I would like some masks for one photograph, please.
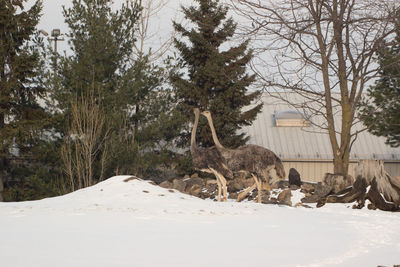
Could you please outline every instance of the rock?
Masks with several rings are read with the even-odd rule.
[[[290,190],[295,190],[293,191],[300,189],[300,187],[296,185],[290,185]]]
[[[244,184],[245,180],[243,179],[235,179],[230,181],[229,181],[227,185],[227,189],[229,193],[231,193],[239,191],[245,188]]]
[[[203,187],[197,184],[193,184],[191,187],[186,190],[187,193],[193,196],[199,197],[202,191],[203,191]]]
[[[271,190],[272,191],[271,185],[267,184],[268,183],[263,183],[262,186],[261,190],[265,191],[269,191],[268,192],[269,195]]]
[[[183,178],[184,179],[186,179],[190,178],[190,175],[186,174]]]
[[[263,185],[262,192],[262,194],[270,196],[271,195],[271,191],[273,190],[267,190],[269,189],[264,186],[266,185]]]
[[[278,189],[280,189],[279,184],[277,183],[275,183],[271,185],[271,190]],[[282,187],[281,189],[283,189]]]
[[[242,188],[247,188],[252,186],[255,182],[253,178],[248,178],[250,179],[244,179],[243,181],[243,185],[244,187]]]
[[[132,177],[127,178],[122,181],[127,182],[138,179],[138,180],[142,180],[140,179],[139,178],[135,176],[130,176]]]
[[[271,204],[270,201],[270,196],[268,195],[262,195],[261,198],[261,203],[266,204]]]
[[[313,208],[311,206],[303,204],[304,203],[298,202],[300,203],[296,203],[294,207],[300,207],[309,208]]]
[[[315,195],[309,195],[311,196],[307,196],[301,199],[301,202],[304,203],[317,203],[321,198],[319,196]]]
[[[300,174],[298,172],[295,168],[291,168],[289,171],[289,185],[295,185],[299,187],[302,185]]]
[[[307,183],[303,183],[301,186],[301,192],[304,193],[310,193],[314,192],[315,188],[313,184]]]
[[[239,194],[236,192],[232,193],[229,193],[228,198],[231,199],[237,199],[237,198]]]
[[[198,185],[203,188],[205,185],[204,179],[197,177],[193,177],[185,180],[186,186],[185,190],[187,190],[194,185]]]
[[[199,177],[198,173],[193,173],[195,174],[192,174],[191,178],[199,178]]]
[[[289,187],[289,182],[284,180],[281,180],[275,183],[270,187],[273,189],[284,189]]]
[[[163,182],[159,185],[159,186],[163,188],[172,188],[172,183],[169,181],[165,181]]]
[[[217,183],[216,179],[207,179],[206,182],[206,186],[209,186],[207,185],[211,184],[217,185]]]
[[[210,183],[206,185],[206,190],[212,192],[218,189],[218,187],[217,183]]]
[[[265,204],[279,204],[279,200],[278,202],[277,198],[271,197],[272,198],[267,197],[269,198],[265,197],[262,197],[262,203]]]
[[[257,195],[255,194],[250,194],[247,199],[247,200],[251,202],[256,201],[258,201]]]
[[[322,200],[326,198],[332,191],[332,187],[319,182],[318,184],[314,185],[313,184],[314,190],[314,192],[310,193],[305,193],[305,197],[301,199],[301,202],[304,203],[318,203]],[[303,185],[305,185],[304,183],[302,186],[302,191],[303,189]]]
[[[207,192],[201,191],[198,197],[204,199],[206,199],[211,198],[211,194],[210,194]]]
[[[332,187],[332,190],[335,195],[337,193],[348,187],[353,185],[354,181],[353,177],[349,175],[344,175],[336,174],[326,173],[324,179],[324,184],[325,184]]]
[[[321,198],[326,196],[332,192],[332,186],[326,185],[320,182],[315,186],[315,188],[314,195],[319,196]]]
[[[186,183],[181,179],[174,179],[173,181],[172,188],[177,190],[183,193],[184,193],[184,192],[186,188]]]
[[[287,189],[283,191],[278,195],[277,199],[279,203],[279,204],[291,206],[292,205],[291,198],[292,194],[290,189]]]

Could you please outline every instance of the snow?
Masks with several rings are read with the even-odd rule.
[[[94,186],[64,196],[29,202],[11,203],[0,203],[0,256],[1,266],[11,267],[16,266],[83,266],[87,267],[118,266],[254,266],[318,266],[392,266],[400,263],[400,213],[364,210],[352,210],[350,205],[328,204],[321,208],[310,208],[260,204],[249,202],[218,202],[200,199],[156,186],[138,179],[125,181],[129,176],[116,176]],[[301,197],[299,192],[294,192],[293,205]]]

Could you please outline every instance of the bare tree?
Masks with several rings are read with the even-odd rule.
[[[107,141],[109,134],[109,128],[102,109],[100,99],[95,96],[95,90],[91,89],[86,91],[85,95],[79,98],[72,103],[72,112],[71,116],[70,129],[61,150],[64,166],[64,170],[69,180],[72,191],[93,185],[97,182],[104,180],[104,172],[107,160],[108,151],[107,146]],[[100,157],[100,170],[97,177],[95,178],[94,161]]]
[[[173,41],[174,33],[160,37],[160,31],[155,29],[150,26],[157,23],[150,21],[160,14],[170,1],[171,0],[140,0],[140,5],[142,9],[140,13],[140,17],[134,29],[137,40],[134,47],[134,55],[138,60],[142,60],[145,55],[148,56],[149,62],[153,62],[163,57],[172,45]],[[155,48],[151,47],[151,43],[155,44]]]
[[[356,138],[357,132],[353,127],[357,120],[356,110],[364,89],[371,83],[378,73],[378,66],[374,61],[374,54],[385,41],[394,31],[394,15],[399,4],[397,0],[272,0],[230,0],[235,10],[248,19],[249,23],[245,34],[250,34],[254,37],[257,54],[257,60],[253,62],[253,69],[258,74],[259,80],[266,90],[291,91],[301,95],[306,101],[299,103],[292,103],[295,107],[307,110],[310,115],[323,117],[322,123],[318,124],[329,136],[333,153],[335,173],[347,174],[348,170],[351,145]]]

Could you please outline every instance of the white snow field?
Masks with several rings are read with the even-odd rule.
[[[58,267],[145,266],[186,266],[349,266],[392,266],[400,263],[400,213],[350,209],[351,205],[329,204],[321,208],[293,207],[252,203],[218,202],[200,199],[165,189],[137,179],[124,182],[129,176],[116,176],[94,186],[64,196],[37,201],[16,203],[0,203],[0,267],[22,266]]]

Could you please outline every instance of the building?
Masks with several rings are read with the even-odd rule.
[[[329,172],[333,173],[333,159],[330,141],[327,133],[321,130],[316,124],[320,125],[323,119],[316,116],[309,116],[305,110],[298,110],[287,103],[300,103],[306,99],[294,93],[277,93],[267,94],[265,93],[260,101],[264,102],[263,109],[251,126],[246,127],[242,129],[250,138],[248,143],[262,146],[271,150],[277,154],[282,160],[287,174],[290,168],[294,168],[301,174],[302,180],[312,182],[322,181],[325,173]],[[375,136],[366,131],[362,131],[358,135],[352,146],[350,158],[349,174],[354,176],[354,168],[361,159],[367,159],[384,160],[386,169],[391,176],[400,176],[400,148],[393,148],[385,144],[385,138]],[[359,130],[363,129],[362,123],[359,123],[354,126],[353,130]],[[289,101],[281,100],[285,99]]]

